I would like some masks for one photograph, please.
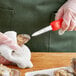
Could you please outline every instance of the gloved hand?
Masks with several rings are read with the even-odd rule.
[[[76,0],[68,0],[58,11],[56,14],[55,20],[56,19],[57,20],[61,18],[63,18],[62,26],[60,30],[59,31],[59,35],[62,35],[65,31],[69,30],[67,31],[74,31],[72,30],[76,31]]]

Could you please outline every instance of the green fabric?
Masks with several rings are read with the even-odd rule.
[[[30,34],[30,35],[36,31],[44,27],[49,25],[50,22],[54,20],[55,14],[57,11],[62,5],[66,0],[0,0],[0,31],[3,32],[11,30],[13,30],[19,33],[23,33]],[[70,52],[68,51],[72,52],[76,51],[76,46],[75,48],[76,40],[76,36],[75,34],[76,32],[66,32],[64,35],[60,36],[58,35],[58,31],[51,31],[49,32],[48,32],[36,37],[32,37],[30,41],[26,44],[31,50],[31,51],[35,51],[35,52],[39,51],[44,52]]]

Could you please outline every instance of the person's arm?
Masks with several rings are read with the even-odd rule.
[[[56,14],[55,20],[56,19],[57,20],[61,18],[63,18],[63,21],[61,30],[59,30],[59,34],[62,34],[66,31],[74,31],[72,30],[76,31],[76,0],[67,0],[67,2],[60,8]]]

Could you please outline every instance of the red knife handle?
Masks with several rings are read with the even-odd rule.
[[[60,29],[62,25],[63,19],[62,18],[58,20],[56,20],[50,23],[51,26],[53,31],[59,30]]]

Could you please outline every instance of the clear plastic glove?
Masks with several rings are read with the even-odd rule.
[[[59,30],[59,35],[65,34],[63,33],[66,31],[74,31],[72,30],[76,31],[76,0],[68,0],[58,11],[56,14],[55,20],[56,19],[57,20],[61,18],[63,18],[62,28]]]

